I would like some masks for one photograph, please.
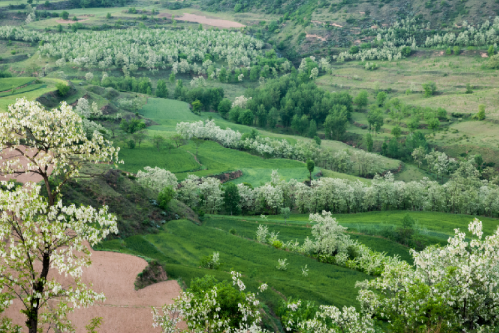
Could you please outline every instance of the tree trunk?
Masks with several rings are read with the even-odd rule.
[[[26,322],[26,323],[29,328],[29,333],[37,333],[38,326],[37,328],[38,322],[38,310],[34,310],[30,315],[30,316]]]

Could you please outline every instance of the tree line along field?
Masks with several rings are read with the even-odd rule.
[[[154,121],[154,125],[147,127],[148,137],[141,145],[132,149],[128,148],[124,142],[120,143],[122,157],[125,162],[122,169],[135,173],[146,166],[156,166],[168,169],[176,173],[179,179],[183,179],[190,173],[203,176],[238,170],[243,170],[243,176],[235,182],[246,182],[258,185],[270,180],[270,175],[273,169],[278,169],[286,181],[293,178],[305,180],[308,173],[303,162],[280,159],[263,159],[245,152],[225,148],[216,143],[208,141],[203,142],[199,147],[192,143],[176,148],[159,150],[148,141],[155,135],[160,135],[167,138],[174,134],[177,123],[185,121],[189,122],[212,118],[220,125],[245,133],[251,132],[252,128],[247,126],[232,123],[225,120],[215,113],[203,112],[200,117],[191,112],[186,103],[173,100],[149,98],[147,104],[139,111],[142,116]],[[282,135],[262,130],[261,135],[290,141],[296,144],[297,138],[291,135]],[[340,142],[324,140],[322,145],[336,150],[349,149],[355,149]],[[385,169],[397,169],[399,162],[392,159],[385,159]],[[339,173],[332,173],[338,177],[348,177],[350,176]],[[319,172],[321,168],[316,168],[314,174]],[[304,138],[299,138],[301,140],[311,140]],[[197,150],[197,162],[195,157]]]

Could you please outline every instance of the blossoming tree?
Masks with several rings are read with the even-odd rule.
[[[245,292],[246,286],[240,279],[241,273],[232,271],[232,285],[226,282],[219,283],[208,276],[203,279],[194,280],[189,290],[174,300],[174,304],[164,305],[160,311],[153,307],[153,327],[160,327],[163,333],[172,333],[183,332],[176,326],[180,320],[184,320],[191,332],[208,332],[212,333],[221,332],[237,332],[242,333],[252,332],[257,333],[262,332],[258,326],[261,321],[261,306],[254,293]],[[264,292],[268,288],[267,284],[262,284],[258,287],[260,292]]]
[[[107,206],[101,208],[65,206],[61,199],[61,187],[70,179],[77,176],[82,165],[91,162],[118,162],[117,150],[98,133],[94,131],[92,139],[87,139],[80,117],[64,102],[59,109],[46,110],[38,103],[21,99],[9,107],[8,112],[0,117],[0,152],[9,153],[9,159],[1,161],[0,170],[3,174],[35,173],[43,179],[47,197],[40,194],[41,187],[34,184],[23,187],[14,187],[13,183],[3,182],[0,191],[0,255],[2,262],[0,266],[0,313],[16,298],[22,303],[29,333],[36,333],[44,323],[63,331],[75,331],[66,316],[77,307],[91,305],[96,301],[105,300],[104,295],[95,292],[82,282],[82,268],[91,265],[90,254],[85,242],[95,245],[109,234],[118,232],[116,217],[109,213]],[[61,284],[54,277],[55,271],[68,277],[72,280],[69,286]],[[56,305],[48,308],[49,300],[57,300]]]
[[[415,268],[402,261],[398,261],[386,266],[381,276],[376,279],[359,283],[361,289],[358,297],[364,312],[376,314],[379,318],[388,319],[392,330],[398,332],[493,332],[499,321],[499,292],[498,288],[499,272],[497,268],[499,260],[499,230],[490,236],[483,237],[481,220],[475,219],[468,227],[473,239],[467,241],[465,233],[456,228],[454,237],[449,238],[448,244],[444,247],[431,246],[420,252],[412,251]]]

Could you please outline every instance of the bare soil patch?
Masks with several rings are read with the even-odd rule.
[[[76,327],[76,333],[86,332],[84,326],[88,324],[93,317],[103,317],[103,324],[98,333],[108,333],[121,332],[125,333],[146,332],[161,332],[161,328],[152,328],[152,315],[151,308],[173,303],[173,299],[180,295],[181,289],[176,281],[166,281],[154,284],[137,291],[134,288],[134,283],[138,274],[146,268],[147,262],[140,258],[130,255],[111,252],[91,251],[92,266],[83,270],[83,282],[88,283],[93,283],[93,291],[104,293],[107,299],[104,303],[97,303],[88,309],[78,309],[68,316]],[[12,318],[15,323],[24,326],[24,316],[19,311],[22,305],[16,299],[6,312],[5,316]],[[64,277],[60,276],[55,272],[51,272],[48,277],[55,277],[64,284]]]
[[[188,13],[184,13],[182,17],[175,17],[175,20],[179,20],[183,21],[199,23],[212,26],[223,28],[241,28],[246,26],[237,22],[226,20],[221,19],[207,18],[206,16],[202,16]],[[164,13],[159,15],[159,17],[164,17],[171,18],[171,14]]]
[[[316,38],[322,41],[326,41],[326,38],[313,34],[306,34],[306,38]]]
[[[26,167],[28,161],[20,152],[13,150],[7,149],[0,152],[0,165],[5,163],[9,161],[11,162],[18,159],[21,166]],[[18,182],[24,183],[28,182],[32,182],[37,183],[44,179],[39,175],[34,173],[23,173],[18,175],[4,175],[0,174],[0,181],[13,179]],[[34,152],[32,153],[28,152],[28,155],[33,156]],[[21,147],[21,150],[25,152],[25,147]],[[51,171],[52,167],[49,167],[49,174]]]

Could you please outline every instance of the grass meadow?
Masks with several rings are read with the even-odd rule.
[[[267,222],[255,216],[229,216],[207,215],[202,225],[198,225],[186,220],[176,220],[168,222],[159,229],[157,233],[133,236],[128,238],[105,241],[97,246],[96,250],[110,250],[142,256],[149,260],[154,259],[164,264],[170,278],[181,278],[188,286],[192,278],[203,276],[207,274],[214,275],[221,279],[228,279],[230,270],[242,272],[244,281],[254,292],[260,282],[267,282],[273,291],[261,295],[270,307],[274,307],[282,296],[339,306],[348,305],[358,306],[356,299],[357,291],[354,287],[356,281],[364,280],[370,277],[362,273],[333,265],[320,263],[314,259],[299,254],[273,248],[273,247],[255,242],[258,224],[266,224],[271,232],[279,232],[279,239],[283,241],[297,240],[301,243],[311,235],[311,226],[308,222],[308,214],[293,214],[286,223],[280,216],[268,216]],[[430,238],[436,243],[444,243],[455,227],[466,231],[468,222],[472,220],[471,216],[426,212],[390,211],[356,214],[340,214],[336,216],[340,224],[347,226],[351,237],[379,252],[385,252],[390,256],[396,255],[412,264],[412,258],[407,247],[383,238],[363,235],[356,232],[355,226],[370,224],[374,226],[401,225],[403,217],[409,213],[416,221],[418,226],[428,229]],[[222,267],[217,271],[200,268],[200,259],[219,251]],[[495,219],[481,218],[486,235],[494,232],[499,221]],[[275,268],[279,259],[287,259],[289,265],[287,271],[280,271]],[[303,276],[301,270],[306,264],[309,270],[309,277]]]
[[[166,265],[166,270],[170,278],[181,278],[189,285],[191,278],[203,276],[207,274],[217,276],[221,279],[230,279],[228,272],[235,270],[243,273],[243,280],[248,286],[250,290],[255,291],[258,284],[262,282],[268,283],[272,291],[260,295],[271,306],[276,306],[281,297],[278,293],[286,297],[290,297],[313,301],[319,304],[330,304],[342,307],[344,305],[358,305],[356,299],[357,291],[354,285],[356,281],[365,280],[368,276],[359,272],[337,266],[320,263],[313,259],[299,254],[279,250],[269,246],[260,244],[251,239],[230,234],[227,230],[220,230],[216,224],[212,225],[211,220],[217,218],[211,218],[202,227],[185,220],[171,221],[164,225],[158,233],[141,236],[135,236],[121,240],[104,241],[97,249],[113,250],[138,255],[157,260]],[[219,271],[199,268],[199,263],[202,257],[210,255],[214,252],[219,252],[222,265]],[[279,259],[287,259],[289,265],[287,271],[280,271],[275,268]],[[307,265],[309,271],[309,277],[303,277],[301,268]],[[257,224],[249,224],[256,230]],[[310,231],[303,228],[304,233]]]
[[[181,147],[169,150],[163,149],[157,150],[148,139],[139,146],[133,149],[127,148],[124,142],[119,143],[121,148],[120,155],[125,163],[121,168],[127,171],[135,173],[147,166],[156,166],[167,169],[175,173],[179,179],[184,179],[190,172],[199,176],[204,176],[237,170],[243,170],[243,176],[234,181],[237,183],[246,182],[258,186],[270,180],[272,170],[278,169],[282,178],[286,180],[295,179],[302,181],[308,179],[308,172],[304,163],[297,161],[282,159],[266,159],[241,151],[225,148],[213,141],[204,141],[198,148],[191,142]],[[183,121],[192,122],[201,120],[214,119],[217,125],[223,128],[231,128],[242,133],[250,132],[254,128],[247,126],[235,124],[222,118],[216,113],[204,112],[199,116],[192,113],[187,103],[168,99],[149,98],[147,104],[138,112],[144,117],[152,120],[155,123],[147,128],[149,139],[156,135],[160,135],[167,138],[175,133],[176,124]],[[311,139],[259,130],[262,136],[286,140],[293,144],[300,140],[309,140]],[[326,140],[321,144],[334,150],[347,149],[356,149],[341,142]],[[324,170],[324,176],[351,179],[351,180],[360,179],[364,182],[370,182],[368,180],[327,170]],[[400,162],[392,159],[384,158],[386,169],[396,169]],[[316,168],[313,173],[318,173],[320,169]]]
[[[15,90],[13,95],[10,91],[8,92],[0,93],[0,112],[5,112],[11,104],[15,103],[18,98],[25,98],[29,100],[33,100],[42,95],[48,92],[56,90],[55,85],[59,82],[64,82],[60,79],[44,78],[39,80],[42,82],[40,84],[28,85],[27,87]],[[0,82],[0,84],[9,85],[10,80],[19,86],[35,80],[35,78],[3,78],[2,81],[7,80],[4,82]],[[10,90],[13,84],[10,84]],[[23,80],[16,80],[21,79]]]
[[[462,231],[467,231],[469,222],[473,220],[475,216],[460,214],[454,214],[435,212],[413,211],[393,210],[395,211],[381,211],[351,214],[335,214],[334,216],[340,224],[347,227],[353,231],[359,226],[373,225],[374,227],[379,226],[402,226],[402,221],[405,215],[410,215],[415,221],[418,228],[425,230],[430,236],[441,237],[447,239],[449,235],[454,235],[454,231],[457,227]],[[268,222],[281,224],[309,226],[309,214],[292,214],[290,218],[286,221],[279,215],[275,216],[267,216]],[[495,232],[499,225],[499,220],[497,219],[480,216],[476,216],[483,224],[483,230],[485,235],[489,235]],[[262,222],[261,218],[256,216],[234,217],[225,217],[225,219],[242,219],[253,222]]]

